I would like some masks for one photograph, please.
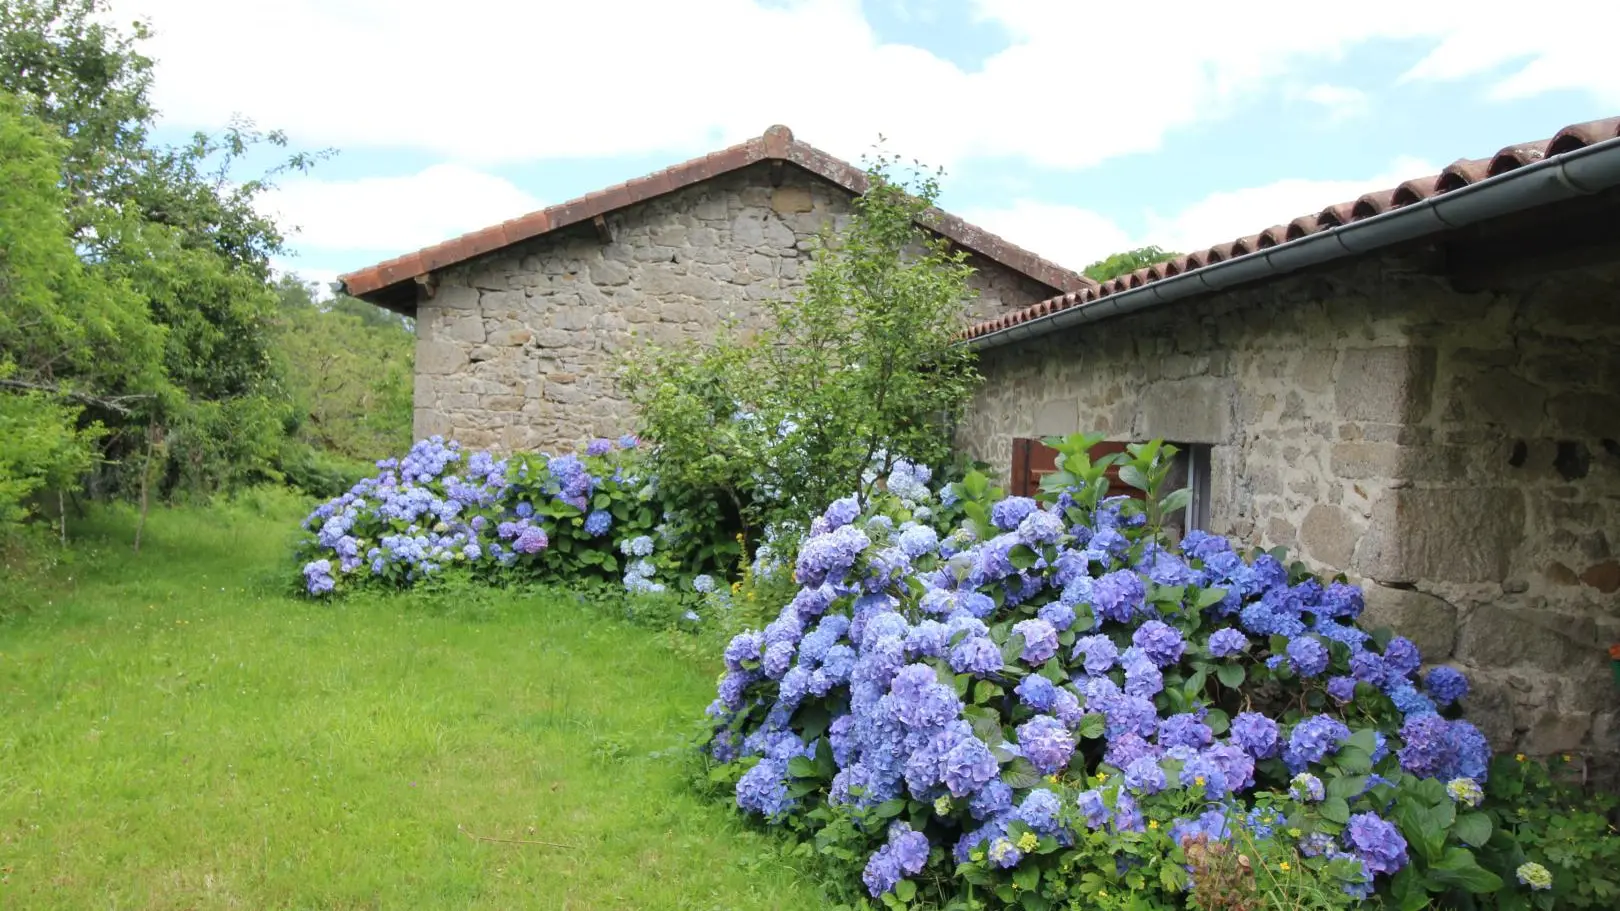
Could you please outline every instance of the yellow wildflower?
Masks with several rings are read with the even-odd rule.
[[[1156,829],[1160,826],[1157,820],[1149,820],[1147,824],[1149,829]]]
[[[976,850],[970,853],[970,859],[975,862],[979,862],[983,861],[985,857],[985,853],[980,850]]]
[[[1205,777],[1200,775],[1201,776],[1195,776],[1194,780],[1196,785],[1202,786],[1206,784],[1206,780]]]
[[[1279,863],[1279,870],[1283,872],[1288,872],[1291,868],[1290,864],[1285,861]]]
[[[1060,780],[1057,774],[1052,774],[1047,776],[1047,781],[1054,784],[1058,784]]]
[[[1517,753],[1515,756],[1516,761],[1521,762],[1521,763],[1526,761],[1526,755],[1523,753]]]
[[[1099,771],[1095,776],[1095,780],[1099,783],[1106,782],[1108,775],[1104,772]]]
[[[1287,830],[1290,836],[1296,839],[1302,837],[1302,831],[1296,827],[1292,827]]]

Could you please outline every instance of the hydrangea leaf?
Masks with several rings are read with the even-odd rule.
[[[1106,724],[1104,716],[1099,713],[1091,713],[1082,717],[1078,729],[1079,735],[1085,739],[1095,739],[1104,735]]]
[[[1008,551],[1007,558],[1010,564],[1020,571],[1028,569],[1035,565],[1039,558],[1035,551],[1026,545],[1020,544]]]
[[[908,879],[899,881],[895,887],[894,894],[897,899],[902,902],[909,903],[915,897],[916,891],[916,887],[914,882]]]
[[[1194,604],[1198,610],[1203,610],[1220,602],[1226,597],[1227,593],[1225,589],[1217,588],[1200,589]]]
[[[1241,664],[1225,664],[1218,667],[1216,671],[1217,676],[1222,685],[1235,690],[1242,685],[1246,677],[1246,669]]]
[[[1463,814],[1457,818],[1452,830],[1459,840],[1471,846],[1478,847],[1483,846],[1490,839],[1493,829],[1490,818],[1484,813],[1472,812]]]
[[[1340,798],[1348,801],[1358,796],[1366,789],[1368,777],[1364,775],[1348,775],[1331,778],[1327,783],[1326,794],[1330,797]]]
[[[1428,868],[1427,877],[1430,881],[1445,886],[1453,886],[1474,894],[1494,893],[1502,888],[1503,882],[1500,877],[1480,866],[1471,851],[1458,847],[1449,847],[1439,860]]]
[[[1013,874],[1013,882],[1028,894],[1038,888],[1041,874],[1040,868],[1032,864],[1025,864],[1016,869]]]
[[[897,816],[905,810],[906,804],[905,799],[895,798],[883,802],[877,805],[873,811],[878,818],[889,819]]]
[[[1350,814],[1348,805],[1345,799],[1341,797],[1329,797],[1320,804],[1319,810],[1323,818],[1342,825],[1348,823]]]
[[[1043,779],[1039,772],[1028,759],[1020,757],[1012,761],[1002,772],[1001,777],[1006,784],[1015,789],[1026,789],[1038,786]]]

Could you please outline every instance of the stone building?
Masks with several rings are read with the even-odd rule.
[[[1416,639],[1428,660],[1456,663],[1471,675],[1468,711],[1499,748],[1580,753],[1606,778],[1620,769],[1620,693],[1605,649],[1620,638],[1620,143],[1620,118],[1570,127],[1548,141],[1520,145],[1263,232],[985,322],[970,330],[986,382],[957,433],[961,447],[992,464],[1015,489],[1029,489],[1053,460],[1038,438],[1079,431],[1102,432],[1115,442],[1163,438],[1180,444],[1196,502],[1185,522],[1266,547],[1282,545],[1319,569],[1342,571],[1366,587],[1369,614]]]
[[[626,345],[709,338],[729,316],[747,325],[763,300],[790,295],[800,287],[818,232],[843,225],[866,182],[865,172],[796,140],[781,126],[737,146],[340,277],[346,292],[417,319],[415,431],[418,438],[440,433],[472,446],[512,450],[567,451],[592,436],[613,436],[632,428],[632,417],[613,380],[618,355]],[[978,296],[969,315],[984,318],[1018,310],[1055,294],[1096,287],[1087,280],[945,213],[934,212],[928,226],[970,256]]]

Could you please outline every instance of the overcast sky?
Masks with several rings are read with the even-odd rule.
[[[1207,247],[1517,141],[1545,138],[1566,124],[1620,113],[1620,72],[1607,45],[1620,21],[1620,4],[1546,5],[1438,0],[1267,3],[1098,3],[1082,0],[289,0],[252,4],[214,0],[114,0],[115,15],[151,21],[164,134],[217,129],[235,114],[287,131],[295,148],[339,150],[308,177],[288,180],[265,203],[297,231],[286,267],[321,280],[741,141],[783,122],[802,140],[855,162],[883,135],[890,150],[946,168],[944,207],[1076,270],[1118,249],[1150,243],[1181,250]]]

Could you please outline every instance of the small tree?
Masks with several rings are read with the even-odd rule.
[[[628,392],[639,408],[644,434],[656,443],[654,460],[661,482],[719,491],[735,504],[745,526],[763,522],[803,523],[813,510],[840,496],[866,491],[900,457],[936,465],[948,458],[950,422],[979,382],[969,350],[953,343],[966,325],[972,270],[965,255],[926,229],[939,191],[938,177],[916,168],[897,178],[894,158],[879,155],[868,170],[869,189],[855,200],[853,216],[842,233],[824,236],[800,293],[766,303],[764,327],[751,337],[728,325],[714,343],[634,356],[623,374]]]
[[[1083,270],[1083,274],[1094,281],[1105,282],[1145,267],[1177,258],[1180,254],[1164,250],[1157,246],[1147,246],[1114,254],[1104,259],[1093,263]]]

